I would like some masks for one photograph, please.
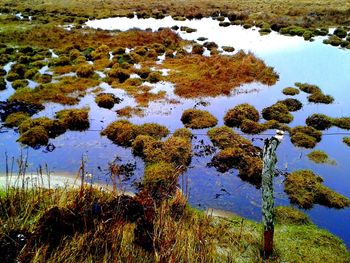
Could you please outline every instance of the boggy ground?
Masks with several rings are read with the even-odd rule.
[[[74,21],[71,16],[76,16],[82,18],[102,18],[120,15],[131,15],[132,12],[137,12],[142,17],[149,17],[151,16],[160,18],[166,14],[179,17],[198,18],[205,16],[211,16],[228,15],[232,17],[232,20],[243,20],[248,24],[254,21],[265,21],[271,24],[276,23],[282,23],[288,25],[326,26],[335,25],[347,25],[349,16],[350,4],[341,0],[319,1],[312,0],[290,1],[275,0],[271,1],[266,1],[256,0],[250,1],[238,0],[230,1],[226,0],[212,1],[208,0],[190,1],[181,2],[172,0],[163,2],[153,0],[141,1],[131,1],[111,0],[107,1],[89,0],[85,1],[79,0],[75,1],[61,0],[56,1],[50,0],[42,1],[36,0],[32,1],[8,0],[1,0],[0,5],[5,9],[20,11],[25,11],[42,16],[48,21],[52,20],[67,21]]]
[[[0,221],[2,226],[0,230],[0,262],[63,262],[110,262],[114,261],[133,262],[232,262],[240,261],[261,262],[262,232],[262,225],[237,216],[231,216],[227,218],[215,218],[193,209],[186,205],[186,199],[179,191],[159,204],[153,203],[152,199],[145,200],[141,194],[132,197],[111,192],[98,190],[94,187],[86,186],[79,189],[64,188],[47,190],[38,188],[29,190],[19,189],[0,189]],[[275,244],[273,255],[269,262],[349,262],[349,254],[341,241],[326,231],[317,228],[301,211],[288,207],[277,207],[276,212]]]

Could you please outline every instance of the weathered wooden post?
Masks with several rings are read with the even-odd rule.
[[[277,161],[277,157],[275,152],[283,137],[284,131],[277,130],[275,136],[270,139],[266,139],[265,142],[263,152],[263,159],[262,182],[262,210],[264,230],[263,245],[263,258],[269,258],[273,251],[274,222],[274,206],[273,183],[274,171],[275,165]]]

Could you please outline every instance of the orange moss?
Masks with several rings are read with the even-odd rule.
[[[252,54],[247,54],[242,51],[232,56],[228,56],[214,55],[210,57],[206,57],[198,55],[188,55],[181,58],[168,59],[163,62],[164,67],[171,69],[168,80],[176,84],[175,93],[180,96],[190,98],[205,96],[218,96],[224,94],[229,94],[233,88],[237,87],[242,84],[257,81],[269,85],[273,84],[277,81],[278,76],[271,67],[267,67],[262,60],[258,59]]]

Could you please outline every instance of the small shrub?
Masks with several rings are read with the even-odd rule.
[[[196,109],[188,109],[184,111],[182,115],[181,120],[185,126],[185,127],[195,129],[200,129],[212,127],[216,125],[218,121],[217,120],[214,116],[207,111],[204,111]]]
[[[284,93],[282,94],[293,96],[298,94],[301,92],[296,88],[291,87],[288,87],[284,88],[282,92]]]
[[[264,119],[269,120],[275,120],[281,123],[289,123],[293,120],[293,116],[290,113],[287,106],[285,104],[279,103],[277,103],[273,105],[262,110],[262,115]]]
[[[328,117],[327,115],[321,114],[314,114],[308,117],[307,116],[306,123],[307,125],[312,127],[318,130],[325,130],[329,128],[333,125],[333,121],[332,118]]]
[[[231,109],[225,114],[224,119],[225,125],[229,126],[230,127],[239,127],[241,124],[243,120],[248,119],[257,122],[259,119],[259,113],[254,106],[244,103],[246,104],[242,104],[238,105]]]

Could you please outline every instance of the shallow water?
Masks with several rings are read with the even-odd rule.
[[[335,99],[335,104],[329,105],[307,103],[307,94],[301,92],[297,97],[304,105],[303,109],[295,113],[291,126],[304,125],[306,117],[314,113],[324,113],[331,116],[350,116],[350,107],[348,93],[350,78],[350,52],[322,44],[322,38],[316,38],[314,42],[306,42],[300,37],[289,37],[280,35],[274,32],[262,37],[255,28],[246,30],[239,26],[219,27],[219,22],[209,18],[189,21],[174,21],[170,16],[160,20],[152,19],[143,19],[113,18],[86,22],[88,26],[95,28],[127,30],[134,27],[142,29],[150,28],[156,31],[159,27],[184,26],[198,29],[193,33],[178,32],[183,39],[195,40],[199,37],[207,37],[209,41],[214,41],[220,46],[233,46],[237,50],[242,49],[252,52],[265,61],[267,65],[274,67],[279,74],[280,78],[276,85],[269,87],[256,83],[242,86],[230,96],[222,96],[214,98],[194,99],[182,99],[174,95],[172,84],[162,83],[154,85],[152,91],[166,90],[169,98],[178,100],[178,104],[169,104],[163,101],[151,103],[145,111],[145,117],[131,117],[130,121],[136,123],[155,122],[165,125],[172,131],[183,126],[180,119],[183,110],[196,106],[201,109],[206,109],[216,116],[222,126],[224,113],[235,105],[246,102],[252,104],[259,110],[274,103],[278,100],[286,98],[281,92],[284,87],[293,86],[295,82],[306,82],[318,85],[327,94],[331,94]],[[120,104],[116,104],[112,110],[102,109],[95,104],[93,94],[89,94],[82,99],[77,107],[90,107],[90,130],[85,132],[69,132],[49,141],[57,147],[52,153],[43,148],[38,150],[26,149],[29,155],[30,167],[36,169],[38,165],[47,162],[51,169],[57,172],[77,172],[82,154],[88,159],[87,168],[97,182],[109,182],[107,164],[119,157],[122,162],[136,162],[136,174],[125,183],[126,190],[133,190],[132,182],[139,180],[143,173],[144,165],[140,158],[133,156],[130,149],[114,145],[105,137],[100,136],[99,131],[118,118],[114,111],[127,106],[136,106],[135,100],[121,90],[112,88],[104,82],[101,86],[105,92],[110,92],[124,99]],[[240,180],[236,170],[221,174],[206,165],[212,157],[194,156],[188,172],[184,175],[188,180],[190,195],[189,200],[192,205],[204,209],[208,207],[225,210],[259,221],[260,220],[261,192],[249,184]],[[296,169],[311,169],[323,177],[326,186],[350,198],[350,175],[347,168],[350,162],[350,149],[342,141],[342,136],[324,136],[316,148],[327,152],[331,159],[335,159],[338,165],[315,164],[308,160],[306,155],[311,150],[297,149],[291,143],[287,135],[278,149],[278,166],[280,170],[292,171]],[[306,212],[317,225],[327,229],[340,237],[350,246],[350,207],[342,210],[330,209],[318,205]],[[22,147],[15,142],[18,136],[13,130],[0,135],[1,155],[5,152],[10,156],[19,156]],[[289,205],[289,201],[283,190],[283,177],[279,176],[275,180],[275,193],[277,205]],[[55,112],[64,107],[60,105],[51,103],[36,116],[54,116]],[[210,143],[205,130],[196,130],[197,137],[194,141],[194,145]],[[246,137],[253,139],[255,145],[262,147],[264,135]],[[330,128],[326,133],[347,131],[336,128]],[[0,93],[0,98],[5,99],[10,88]],[[4,158],[0,158],[0,169],[4,170]],[[200,101],[208,102],[208,106],[201,106]]]

